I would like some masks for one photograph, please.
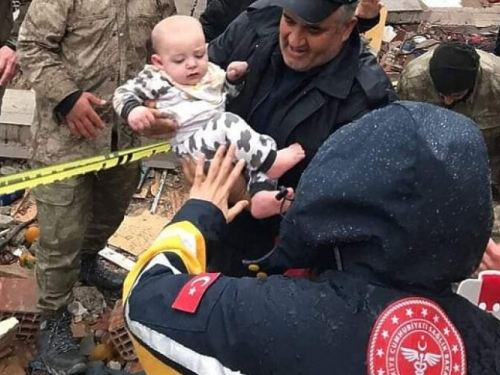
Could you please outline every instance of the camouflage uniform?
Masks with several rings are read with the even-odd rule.
[[[15,50],[17,45],[17,38],[19,27],[23,20],[31,0],[25,0],[21,1],[21,6],[19,14],[16,20],[13,19],[13,11],[12,0],[0,0],[0,48],[6,46],[7,46]],[[1,111],[2,101],[5,89],[5,87],[0,87],[0,113]]]
[[[33,0],[20,33],[19,41],[20,63],[36,93],[36,112],[32,130],[32,158],[36,166],[53,164],[102,154],[113,150],[130,148],[139,144],[139,138],[115,113],[112,107],[112,96],[116,88],[137,74],[145,64],[150,53],[149,42],[152,29],[159,20],[175,13],[174,0],[55,0],[49,1]],[[72,298],[71,290],[78,276],[81,253],[95,253],[103,247],[109,237],[119,226],[137,184],[139,172],[136,164],[71,179],[33,189],[38,207],[41,235],[36,251],[37,259],[37,281],[40,289],[39,308],[46,313],[63,309]],[[54,110],[66,97],[78,91],[89,92],[107,101],[106,106],[95,108],[98,114],[107,126],[96,140],[88,140],[72,135],[64,120]]]
[[[488,150],[491,172],[491,179],[494,202],[494,209],[495,219],[492,237],[496,242],[500,242],[500,194],[499,190],[500,176],[500,58],[488,53],[478,50],[480,57],[480,67],[474,91],[466,101],[458,103],[451,109],[470,118],[476,122],[481,130]],[[400,98],[404,100],[417,101],[443,106],[431,80],[429,72],[429,62],[434,51],[430,51],[409,63],[404,70],[398,83],[397,92]]]

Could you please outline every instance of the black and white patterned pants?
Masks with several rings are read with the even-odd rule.
[[[256,132],[240,117],[234,114],[227,112],[221,112],[208,121],[204,128],[198,131],[181,143],[173,147],[174,151],[181,157],[190,156],[196,159],[200,152],[205,155],[207,162],[212,161],[216,151],[221,145],[232,145],[236,146],[236,153],[235,158],[238,160],[242,159],[246,162],[245,171],[248,183],[248,189],[251,195],[263,190],[276,190],[277,182],[271,179],[266,175],[266,171],[270,168],[276,159],[277,149],[276,142],[269,136],[260,134]]]

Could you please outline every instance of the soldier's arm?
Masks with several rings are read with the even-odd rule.
[[[156,100],[162,95],[166,94],[171,87],[170,83],[161,77],[161,73],[151,66],[146,66],[138,75],[137,77],[129,80],[123,85],[117,88],[115,91],[113,99],[113,106],[117,114],[127,121],[130,112],[136,107],[143,106],[146,100]]]
[[[176,5],[174,0],[160,0],[157,2],[159,7],[159,12],[162,16],[162,18],[164,18],[177,14],[177,12]]]
[[[59,54],[60,50],[60,44],[66,32],[66,24],[69,12],[72,6],[73,0],[55,0],[51,1],[33,0],[29,8],[19,33],[18,48],[21,68],[35,90],[38,94],[55,102],[59,103],[71,94],[78,92],[79,88],[63,65]]]
[[[396,89],[396,92],[398,96],[401,100],[410,100],[409,95],[408,85],[408,81],[406,77],[402,74],[399,79]]]
[[[11,48],[15,50],[17,49],[17,45],[18,39],[19,29],[25,17],[29,7],[31,0],[22,0],[21,2],[18,16],[15,21],[14,24],[10,37],[8,39],[5,44]]]

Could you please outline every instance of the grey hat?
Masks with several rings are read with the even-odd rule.
[[[336,10],[343,5],[355,3],[358,0],[274,0],[273,4],[291,12],[310,24],[316,24],[320,23],[333,13]]]

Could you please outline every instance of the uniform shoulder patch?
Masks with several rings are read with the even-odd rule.
[[[379,316],[372,330],[369,341],[367,356],[367,365],[368,375],[467,375],[467,369],[465,347],[461,336],[446,314],[437,303],[424,298],[412,297],[397,301],[388,306]]]
[[[172,305],[173,309],[193,314],[197,311],[199,305],[205,293],[208,289],[217,279],[222,274],[218,273],[204,273],[195,276],[184,285],[177,296]]]

